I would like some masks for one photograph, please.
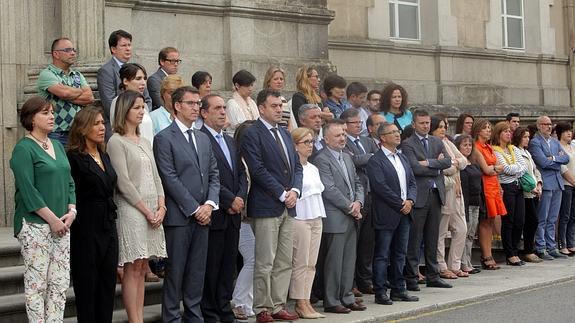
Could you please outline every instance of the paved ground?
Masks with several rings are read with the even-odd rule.
[[[398,321],[398,322],[421,323],[432,323],[491,322],[575,322],[575,305],[573,301],[575,297],[575,280],[565,282],[505,295],[489,300],[467,304],[450,309],[437,311]]]

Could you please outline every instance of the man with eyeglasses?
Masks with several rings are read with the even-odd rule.
[[[152,100],[152,111],[164,105],[160,93],[161,81],[168,75],[177,74],[179,65],[181,62],[180,55],[177,49],[173,47],[165,47],[158,53],[158,61],[159,67],[157,71],[148,78],[147,83],[147,88]]]
[[[360,292],[368,294],[373,294],[372,279],[372,268],[374,231],[371,225],[370,208],[371,204],[370,197],[369,183],[365,168],[369,160],[378,149],[374,142],[367,137],[361,135],[363,122],[359,109],[352,108],[343,112],[340,117],[347,125],[347,129],[346,144],[344,149],[351,157],[364,190],[365,199],[362,211],[362,219],[358,221],[358,234],[357,253],[355,277],[355,282],[357,289],[353,288],[357,298],[361,296]]]
[[[59,38],[54,40],[51,47],[52,63],[47,66],[39,75],[37,83],[38,94],[52,102],[54,110],[55,118],[55,123],[53,131],[49,135],[50,138],[58,140],[66,147],[68,137],[68,133],[75,115],[84,106],[94,102],[94,97],[91,89],[84,77],[79,71],[72,70],[71,66],[76,63],[76,57],[77,51],[69,38]]]
[[[163,290],[162,313],[162,322],[204,322],[200,305],[202,299],[208,250],[209,226],[213,212],[219,209],[220,182],[218,166],[209,137],[205,133],[193,129],[192,125],[198,117],[201,103],[198,91],[190,86],[185,86],[174,91],[172,98],[175,118],[171,125],[159,132],[154,138],[154,155],[160,177],[164,186],[167,211],[163,224],[168,255]],[[183,319],[180,310],[180,303],[183,299],[184,310]]]

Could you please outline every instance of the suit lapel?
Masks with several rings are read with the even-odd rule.
[[[213,147],[212,147],[217,159],[221,159],[225,161],[225,166],[232,171],[222,150],[221,147],[217,141],[214,137],[206,127],[202,127],[201,130],[204,133],[208,136]],[[229,148],[230,146],[224,135],[223,137],[227,144],[231,155],[231,149]],[[232,158],[232,162],[233,164],[233,160]]]
[[[380,158],[384,166],[383,172],[390,172],[396,176],[391,177],[394,179],[394,184],[398,187],[400,186],[399,181],[399,174],[396,172],[395,167],[388,158],[385,153],[381,150],[377,153],[380,154]],[[403,159],[402,162],[403,164]],[[404,167],[405,169],[405,164]]]
[[[198,161],[199,159],[193,151],[191,145],[190,147],[190,142],[188,142],[175,121],[173,121],[171,126],[171,130],[176,141],[178,141],[180,146],[190,155],[190,159],[191,159],[193,163],[195,163],[199,170],[199,166]],[[199,155],[198,145],[196,145],[196,150]]]
[[[276,153],[280,160],[282,159],[280,154],[280,149],[273,135],[270,130],[268,130],[264,123],[260,120],[258,119],[256,125],[259,126],[262,131],[262,137],[264,141],[265,139],[268,143]],[[279,132],[282,137],[283,137],[282,131],[280,129]],[[289,158],[291,157],[287,156],[285,157]],[[285,143],[285,139],[284,137],[284,141]]]

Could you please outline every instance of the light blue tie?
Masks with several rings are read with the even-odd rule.
[[[233,169],[232,161],[231,158],[229,150],[222,135],[220,134],[216,134],[216,136],[215,136],[220,147],[225,156],[228,163],[231,169]]]

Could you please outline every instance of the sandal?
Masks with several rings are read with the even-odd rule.
[[[236,320],[243,321],[249,320],[246,314],[243,306],[237,306],[233,308],[232,307],[232,311]]]
[[[467,272],[463,270],[459,270],[457,271],[453,271],[454,274],[458,277],[466,278],[469,277],[470,274]]]
[[[481,260],[482,268],[486,270],[497,270],[501,268],[501,267],[497,265],[492,256],[487,256],[489,257],[481,257]]]
[[[455,273],[447,269],[446,270],[442,270],[440,273],[440,277],[444,279],[457,279],[458,277]]]

